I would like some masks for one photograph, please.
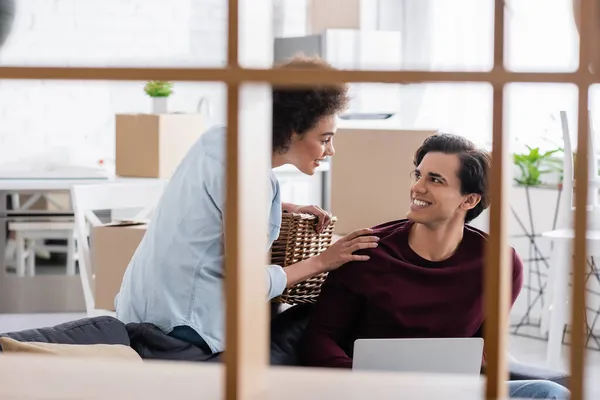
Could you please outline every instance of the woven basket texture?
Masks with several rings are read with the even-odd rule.
[[[284,213],[282,217],[282,224],[279,237],[273,244],[271,250],[271,263],[285,267],[318,255],[327,249],[332,243],[334,229],[337,219],[333,217],[328,227],[321,233],[316,232],[317,217],[313,215],[293,213]],[[272,300],[277,303],[298,304],[314,303],[319,295],[323,283],[327,275],[325,272],[312,277],[307,280],[286,289],[282,295]]]

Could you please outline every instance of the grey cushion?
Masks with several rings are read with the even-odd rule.
[[[48,327],[0,334],[0,336],[10,337],[15,340],[25,342],[39,342],[69,344],[120,344],[129,346],[130,342],[128,334],[124,324],[115,318],[107,316],[100,316],[102,317],[87,318],[65,323],[52,327]]]

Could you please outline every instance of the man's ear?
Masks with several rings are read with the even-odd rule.
[[[481,200],[481,195],[477,194],[470,194],[466,196],[465,197],[462,204],[462,208],[467,211],[473,209]]]

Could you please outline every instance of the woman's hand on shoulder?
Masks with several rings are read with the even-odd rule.
[[[357,230],[339,239],[320,255],[316,256],[319,260],[324,272],[332,271],[351,261],[366,261],[371,258],[366,255],[362,255],[354,254],[356,251],[375,248],[378,246],[379,237],[372,234],[373,229],[363,229]]]

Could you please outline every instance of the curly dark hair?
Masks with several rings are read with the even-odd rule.
[[[272,115],[272,144],[274,152],[284,153],[288,150],[293,133],[301,135],[314,128],[322,118],[342,112],[347,108],[349,101],[347,84],[330,84],[311,87],[293,88],[272,87]],[[297,55],[281,65],[274,66],[276,68],[297,68],[334,70],[332,66],[318,57],[309,57],[302,55]]]
[[[478,148],[474,143],[463,137],[456,135],[444,133],[433,135],[427,138],[419,149],[415,153],[413,162],[416,168],[428,152],[439,152],[447,154],[456,154],[460,160],[460,169],[458,173],[458,177],[461,183],[461,194],[477,194],[481,195],[481,200],[475,207],[468,211],[465,217],[465,223],[468,223],[480,215],[490,204],[490,200],[488,192],[489,176],[489,171],[491,167],[491,155],[486,151]]]

